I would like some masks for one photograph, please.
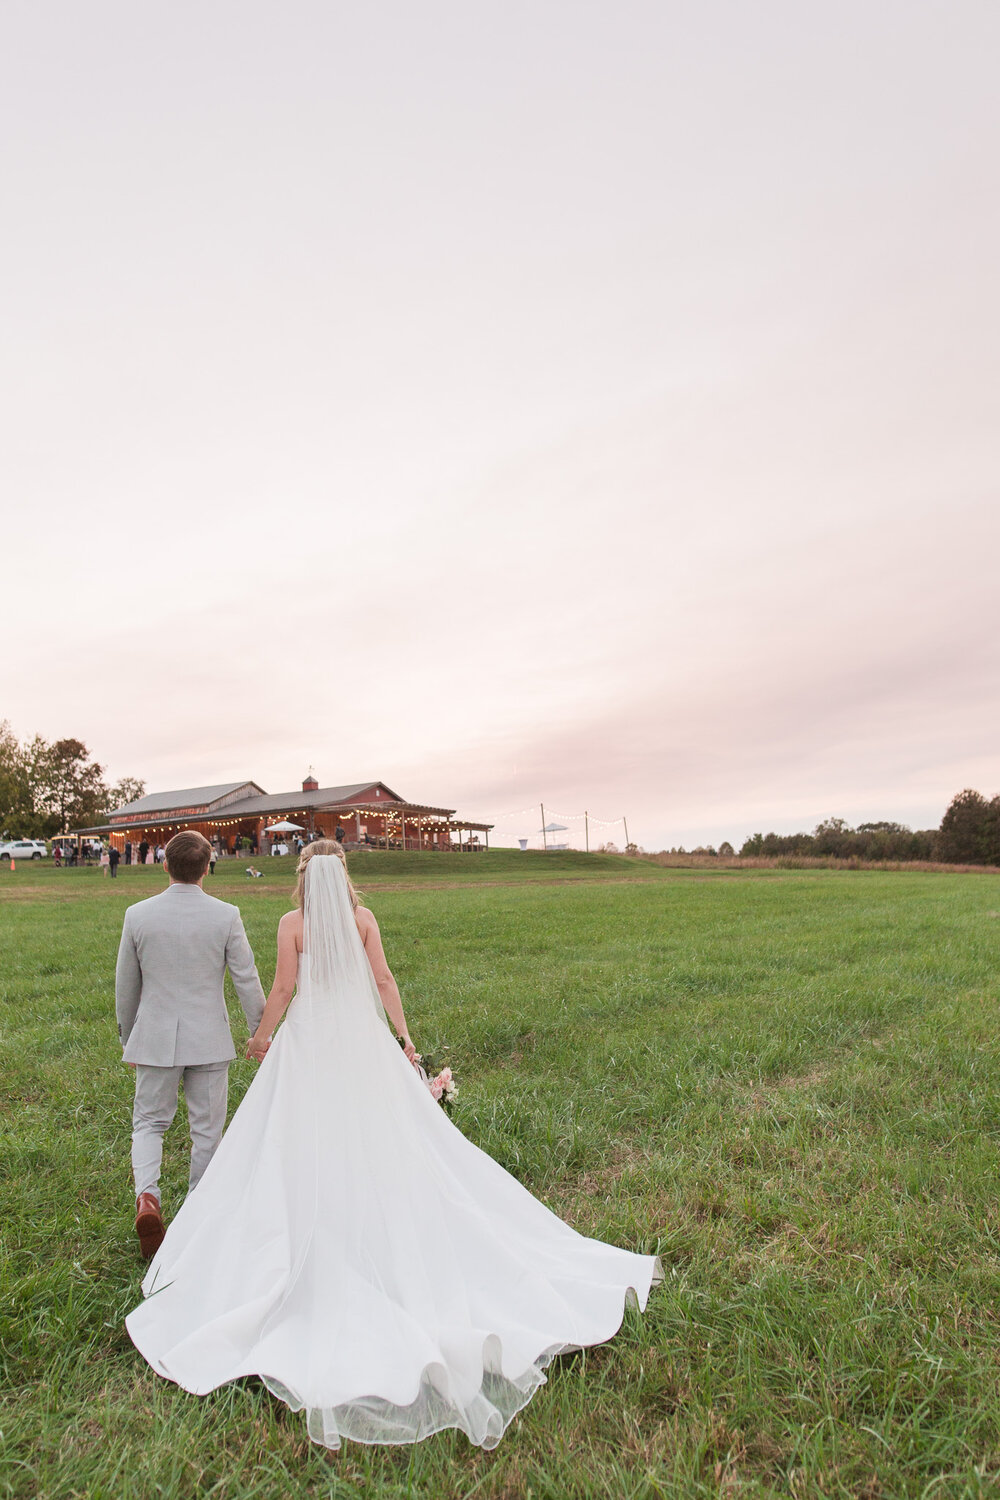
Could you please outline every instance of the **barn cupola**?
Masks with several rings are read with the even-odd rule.
[[[318,790],[318,782],[311,769],[302,784],[302,792],[312,792]]]

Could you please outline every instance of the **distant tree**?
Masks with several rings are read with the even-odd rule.
[[[993,797],[990,802],[984,823],[983,834],[983,848],[987,863],[1000,866],[1000,795]]]
[[[840,836],[853,831],[843,818],[837,817],[831,817],[817,825],[813,835],[818,838],[825,835]]]
[[[773,857],[785,855],[807,855],[815,852],[814,839],[811,835],[802,832],[788,835],[781,835],[771,832],[766,835],[755,835],[745,843],[740,852],[742,856],[754,855],[766,857]]]
[[[135,778],[124,778],[113,788],[106,787],[102,766],[92,760],[84,742],[70,737],[51,743],[39,735],[20,743],[7,721],[0,721],[0,832],[21,837],[45,837],[104,820],[107,810],[143,795],[145,783]]]
[[[108,799],[107,810],[111,812],[138,800],[145,794],[145,782],[141,779],[130,777],[125,777],[108,789]]]
[[[817,825],[813,833],[813,852],[818,856],[844,858],[857,852],[852,846],[853,831],[843,818],[831,817]]]
[[[20,745],[7,719],[0,722],[0,832],[10,834],[18,824],[19,815],[23,810],[24,792]]]
[[[31,827],[36,831],[22,835],[29,837],[45,837],[58,829],[58,819],[51,805],[52,764],[51,759],[51,745],[41,736],[36,734],[33,738],[22,745],[23,782],[25,795],[24,803],[25,809],[22,821],[23,828]]]
[[[5,720],[0,729],[0,826],[11,835],[30,838],[43,837],[52,831],[54,823],[47,801],[49,770],[48,758],[50,747],[42,737],[37,735],[30,741],[20,743]]]
[[[724,841],[720,844],[718,852],[720,857],[730,858],[734,857],[735,852],[732,844],[728,841]]]
[[[934,831],[912,831],[906,824],[884,821],[859,825],[854,837],[859,857],[868,860],[931,860],[934,856],[934,848],[936,835]]]
[[[58,822],[54,832],[64,832],[73,827],[83,826],[100,820],[106,811],[109,795],[104,779],[104,767],[90,759],[90,752],[83,742],[73,737],[53,742],[44,758],[46,775],[45,801],[47,809]]]
[[[989,801],[976,790],[966,789],[956,795],[946,811],[935,841],[935,855],[944,862],[955,863],[988,864],[1000,863],[1000,796]]]

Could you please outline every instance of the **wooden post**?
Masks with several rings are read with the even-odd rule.
[[[589,853],[589,815],[586,809],[584,814],[585,820],[585,852]]]
[[[629,838],[628,834],[627,821],[623,816],[622,822],[623,821],[625,838],[626,852],[629,844]]]
[[[544,804],[540,804],[541,818],[541,828],[543,840],[543,851],[547,852],[547,837],[545,829],[545,823]]]
[[[489,846],[489,830],[488,828],[484,830],[485,836],[485,847],[488,852]]]

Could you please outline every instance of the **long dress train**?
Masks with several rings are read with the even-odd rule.
[[[658,1260],[581,1236],[552,1213],[450,1122],[390,1035],[352,912],[342,864],[335,856],[315,856],[307,866],[304,943],[297,995],[202,1181],[181,1207],[143,1281],[144,1300],[125,1320],[133,1342],[157,1372],[196,1395],[253,1374],[295,1410],[306,1408],[310,1437],[333,1448],[345,1437],[361,1442],[408,1443],[453,1426],[487,1449],[496,1445],[510,1420],[545,1380],[544,1367],[559,1352],[605,1341],[617,1333],[627,1300],[644,1307],[659,1270]]]

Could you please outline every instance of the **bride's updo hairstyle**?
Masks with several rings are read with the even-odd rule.
[[[346,855],[340,843],[335,840],[322,838],[304,847],[296,868],[297,878],[295,901],[300,910],[304,909],[304,896],[305,874],[310,860],[317,856],[333,856],[339,858],[344,867],[352,908],[356,910],[359,905],[359,896],[353,885],[347,867]]]

